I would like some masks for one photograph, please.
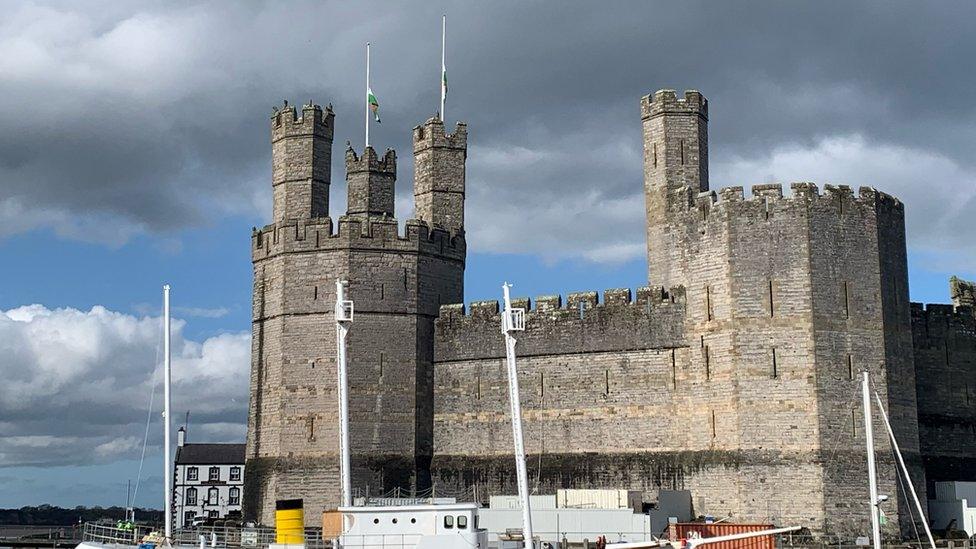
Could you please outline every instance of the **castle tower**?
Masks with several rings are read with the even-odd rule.
[[[455,233],[464,227],[465,167],[467,140],[467,129],[465,124],[459,122],[453,134],[446,134],[443,121],[435,116],[420,126],[415,127],[413,133],[413,143],[415,162],[414,195],[415,199],[416,217],[426,222],[432,227],[438,227]]]
[[[272,224],[252,232],[252,258],[254,273],[251,385],[246,458],[245,516],[264,524],[272,524],[275,499],[304,498],[306,512],[313,515],[339,504],[339,486],[334,321],[335,279],[349,280],[348,294],[356,309],[348,340],[351,470],[354,491],[381,493],[397,488],[406,491],[429,488],[433,429],[433,326],[440,304],[462,300],[465,247],[463,228],[453,234],[421,220],[408,220],[402,233],[393,212],[397,155],[391,150],[380,156],[369,146],[360,154],[350,148],[346,152],[348,210],[334,222],[327,214],[332,112],[317,117],[321,109],[306,106],[301,119],[285,111],[276,115],[273,125],[275,216]],[[321,118],[323,129],[309,122]]]
[[[660,90],[641,99],[641,115],[643,130],[644,168],[644,188],[647,219],[648,283],[669,287],[674,283],[668,259],[672,247],[671,228],[674,212],[686,209],[696,194],[708,190],[708,102],[699,91],[686,91],[683,99],[678,99],[674,90]]]
[[[348,186],[347,215],[361,217],[386,217],[390,218],[394,217],[396,166],[396,153],[392,150],[387,150],[383,157],[379,159],[373,147],[366,147],[360,158],[350,146],[346,152],[347,188]]]
[[[329,216],[329,188],[331,180],[331,152],[334,128],[334,116],[331,105],[324,110],[319,106],[311,103],[302,107],[302,116],[298,118],[296,108],[286,104],[285,109],[276,112],[272,118],[272,181],[274,197],[273,219],[277,222],[289,219],[305,219]]]

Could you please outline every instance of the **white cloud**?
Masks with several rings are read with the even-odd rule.
[[[157,317],[136,317],[97,306],[88,311],[66,308],[53,310],[40,305],[31,305],[0,312],[0,373],[5,381],[0,386],[0,434],[0,466],[81,464],[133,457],[141,447],[150,395],[160,379],[161,318]],[[198,342],[183,338],[184,321],[173,320],[173,415],[190,409],[196,430],[215,441],[242,440],[247,404],[250,338],[248,333],[223,334]],[[154,409],[160,410],[161,389],[156,389]],[[158,432],[149,444],[158,447]]]

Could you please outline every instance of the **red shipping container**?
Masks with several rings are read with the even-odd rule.
[[[697,532],[699,537],[706,538],[752,532],[773,529],[774,525],[764,524],[704,523],[674,523],[669,525],[670,540],[687,539],[692,532]],[[701,549],[775,549],[775,541],[773,535],[766,535],[743,539],[706,544]]]

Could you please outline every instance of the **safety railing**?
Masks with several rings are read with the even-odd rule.
[[[189,545],[219,548],[263,549],[276,542],[276,533],[274,528],[258,527],[197,526],[199,527],[186,527],[178,529],[173,532],[172,545]],[[321,528],[305,528],[305,549],[331,549],[333,540],[323,540]]]
[[[153,527],[135,524],[128,526],[111,525],[95,523],[85,523],[82,536],[82,540],[92,542],[107,544],[121,544],[132,545],[140,543],[158,529]]]

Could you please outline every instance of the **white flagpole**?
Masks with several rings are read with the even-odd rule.
[[[370,44],[368,41],[366,44],[366,93],[365,118],[366,116],[365,125],[365,146],[369,148],[369,130],[370,108],[369,100],[368,96],[370,87],[370,80],[369,76],[370,66]]]
[[[444,80],[446,72],[446,14],[442,16],[442,69],[440,77],[441,94],[440,103],[440,119],[446,124],[445,106],[446,90],[446,86]]]

